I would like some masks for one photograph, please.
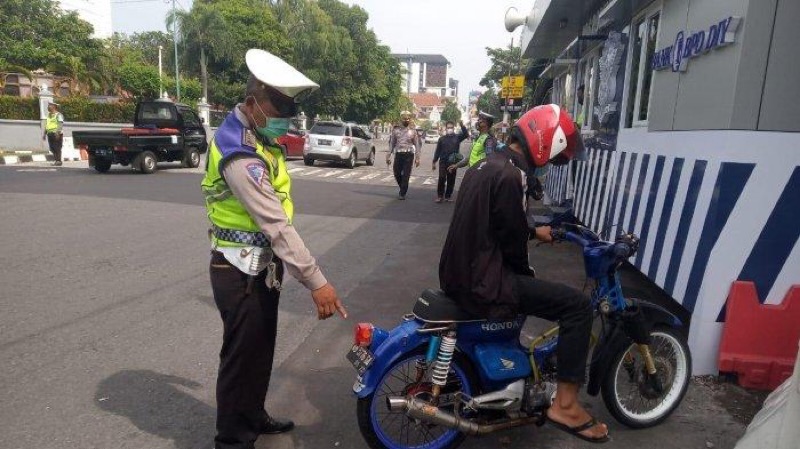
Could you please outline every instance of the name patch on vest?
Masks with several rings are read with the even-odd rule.
[[[247,172],[250,177],[257,185],[261,186],[265,176],[266,172],[266,166],[262,163],[258,162],[254,162],[246,165]]]
[[[245,128],[243,131],[242,144],[250,147],[256,149],[258,144],[258,139],[254,133],[250,130]]]

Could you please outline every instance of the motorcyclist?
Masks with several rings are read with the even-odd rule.
[[[552,241],[550,226],[530,228],[526,216],[527,173],[547,164],[565,164],[584,148],[579,132],[570,116],[556,105],[543,105],[526,112],[511,129],[504,149],[494,152],[468,170],[463,179],[440,262],[439,274],[442,289],[459,303],[462,308],[476,316],[494,319],[512,318],[520,314],[533,315],[559,323],[557,390],[554,402],[547,412],[548,421],[560,429],[590,442],[604,442],[608,440],[608,427],[594,419],[577,401],[579,388],[584,381],[592,321],[592,309],[589,299],[579,291],[565,285],[535,278],[529,266],[528,253],[528,239],[535,238],[544,242]]]

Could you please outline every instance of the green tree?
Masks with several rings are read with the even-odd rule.
[[[119,68],[118,77],[119,85],[121,89],[133,95],[136,99],[155,98],[159,98],[159,76],[157,67],[139,64],[132,61],[127,61]]]
[[[413,103],[405,94],[401,94],[389,104],[387,109],[380,117],[381,121],[392,123],[399,123],[400,121],[402,111],[412,111],[414,107]]]
[[[487,47],[486,52],[491,61],[490,68],[478,84],[485,87],[495,89],[500,87],[502,78],[509,75],[520,75],[530,62],[528,59],[521,58],[520,47],[506,48],[491,48]]]
[[[454,101],[447,100],[445,104],[444,108],[441,114],[441,120],[444,122],[449,122],[458,123],[461,119],[461,113]]]
[[[483,111],[496,117],[499,119],[502,115],[502,111],[500,109],[501,104],[500,99],[497,94],[493,89],[487,89],[479,98],[477,103],[477,107],[479,111]]]
[[[66,13],[58,7],[58,3],[52,0],[3,0],[0,4],[0,57],[9,65],[25,67],[30,70],[45,69],[68,78],[76,86],[83,82],[86,90],[97,89],[103,80],[97,73],[103,62],[105,55],[102,40],[92,38],[93,29],[91,25],[78,17],[74,12]],[[91,81],[84,82],[78,77],[96,74]]]
[[[319,0],[319,5],[331,18],[335,25],[346,29],[353,43],[353,49],[356,59],[350,73],[355,89],[351,92],[345,115],[355,121],[366,122],[383,114],[391,102],[401,96],[401,69],[386,46],[380,45],[375,32],[367,28],[368,13],[359,6],[350,6],[338,0]]]
[[[204,98],[208,98],[208,68],[209,58],[216,60],[227,60],[231,54],[233,46],[233,38],[228,24],[220,11],[210,4],[199,3],[194,5],[190,11],[174,11],[167,17],[167,26],[171,28],[178,25],[185,54],[185,60],[197,60],[199,64],[199,69],[202,86],[202,94]]]

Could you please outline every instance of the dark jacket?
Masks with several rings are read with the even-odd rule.
[[[461,123],[461,131],[459,134],[447,135],[443,136],[438,139],[436,149],[433,158],[433,163],[435,163],[441,159],[443,163],[453,163],[447,159],[451,154],[459,152],[461,143],[468,137],[468,129]]]
[[[491,154],[467,171],[461,185],[452,220],[440,260],[439,273],[441,288],[467,311],[477,316],[492,318],[506,318],[515,316],[518,311],[518,299],[513,291],[514,275],[532,275],[528,259],[528,247],[529,231],[525,210],[526,172],[527,164],[523,157],[509,150],[502,150]]]

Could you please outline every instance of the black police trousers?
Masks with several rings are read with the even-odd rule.
[[[558,345],[556,349],[557,367],[557,380],[566,382],[582,384],[585,379],[586,363],[590,341],[593,313],[589,298],[579,291],[563,284],[538,279],[531,276],[516,275],[514,290],[519,301],[519,310],[522,314],[535,316],[552,321],[557,321],[560,327]]]
[[[415,156],[413,152],[406,152],[404,153],[396,153],[393,166],[393,171],[395,178],[400,190],[399,194],[404,197],[407,193]]]
[[[61,161],[61,154],[63,143],[63,135],[56,133],[47,133],[47,139],[50,151],[54,156],[55,161]]]
[[[223,322],[223,338],[216,390],[217,408],[217,433],[215,440],[215,449],[252,449],[267,416],[264,406],[271,375],[275,345],[280,291],[266,288],[265,279],[268,269],[262,272],[252,280],[251,291],[247,293],[249,277],[230,264],[220,252],[212,251],[210,267],[210,277],[215,302]],[[283,263],[275,258],[278,279],[282,281]]]

